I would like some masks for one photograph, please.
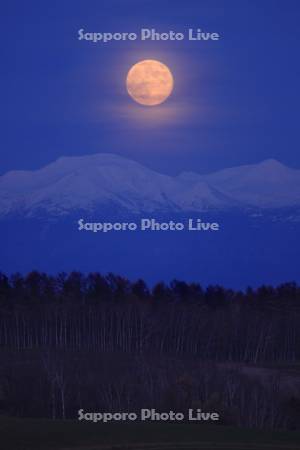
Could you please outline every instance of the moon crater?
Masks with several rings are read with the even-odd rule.
[[[143,60],[132,66],[128,73],[126,81],[127,90],[129,94],[134,100],[140,104],[148,106],[154,106],[163,103],[169,96],[173,90],[174,82],[172,74],[168,67],[164,64],[156,60]]]

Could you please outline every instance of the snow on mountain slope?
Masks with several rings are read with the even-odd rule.
[[[61,158],[40,170],[29,172],[20,171],[10,172],[0,178],[0,214],[5,215],[17,212],[28,215],[32,215],[42,211],[60,215],[75,210],[82,209],[91,211],[105,205],[113,205],[136,213],[143,212],[174,210],[202,210],[206,208],[222,207],[224,201],[216,189],[211,189],[204,181],[196,188],[173,177],[157,173],[137,163],[115,155],[107,154],[97,154],[92,156]]]
[[[300,205],[300,171],[288,168],[274,160],[268,160],[256,165],[243,166],[224,170],[208,175],[203,176],[193,173],[184,173],[176,177],[161,174],[144,167],[138,163],[116,155],[108,154],[97,154],[83,157],[64,157],[37,171],[11,171],[0,178],[0,216],[19,214],[34,216],[42,212],[53,215],[62,215],[78,210],[92,211],[107,207],[121,208],[133,213],[167,211],[199,212],[206,210],[216,210],[241,207],[278,208]]]
[[[233,200],[238,204],[251,207],[272,209],[277,208],[300,206],[300,170],[290,169],[274,159],[270,159],[254,165],[248,165],[226,169],[210,174],[202,176],[192,173],[185,173],[180,176],[180,179],[189,180],[194,183],[198,180],[203,180]]]
[[[241,202],[251,204],[249,205],[265,208],[277,208],[298,205],[300,204],[300,171],[289,168],[275,160],[266,160],[259,164],[251,166],[243,166],[237,169],[227,169],[204,178],[226,194],[231,196]]]

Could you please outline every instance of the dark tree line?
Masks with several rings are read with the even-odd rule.
[[[265,286],[243,292],[225,289],[219,286],[211,286],[205,289],[194,283],[189,284],[176,280],[168,285],[159,282],[151,291],[142,280],[132,283],[124,278],[110,274],[105,277],[96,273],[85,276],[80,273],[62,274],[55,277],[33,272],[24,278],[17,274],[10,277],[0,275],[0,346],[18,349],[49,348],[102,351],[119,351],[138,354],[149,353],[177,355],[197,355],[203,360],[249,362],[295,361],[300,359],[300,287],[292,283],[282,285],[276,288]]]
[[[0,274],[0,340],[1,354],[0,381],[0,411],[15,415],[60,418],[76,417],[76,411],[81,408],[93,410],[133,410],[143,407],[172,408],[205,407],[223,411],[225,423],[261,427],[284,427],[294,428],[299,425],[300,407],[300,392],[296,377],[291,380],[292,388],[285,389],[285,379],[279,365],[296,366],[300,358],[300,287],[291,282],[277,287],[265,286],[244,291],[235,291],[218,286],[210,286],[205,289],[198,284],[175,280],[169,284],[159,283],[150,289],[142,279],[134,282],[112,274],[105,276],[95,273],[85,275],[76,272],[54,276],[33,272],[24,277],[17,273],[9,277]]]

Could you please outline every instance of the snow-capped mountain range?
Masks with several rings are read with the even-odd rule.
[[[144,212],[197,212],[213,210],[225,210],[233,208],[268,209],[291,208],[300,205],[300,170],[291,169],[275,160],[267,160],[257,164],[225,169],[208,175],[186,172],[176,176],[163,175],[147,168],[138,163],[116,155],[102,153],[80,157],[63,157],[39,170],[33,171],[12,171],[0,177],[0,217],[21,214],[29,217],[44,213],[56,216],[65,215],[78,210],[92,211],[111,206],[137,214]]]

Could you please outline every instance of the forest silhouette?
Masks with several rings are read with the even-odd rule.
[[[0,335],[1,357],[0,382],[0,410],[2,414],[24,417],[75,418],[80,407],[90,411],[136,411],[144,407],[162,410],[183,410],[193,407],[219,411],[222,423],[261,428],[297,428],[300,424],[299,366],[300,354],[300,287],[294,283],[286,283],[277,287],[265,286],[238,291],[216,286],[202,287],[198,284],[175,280],[168,284],[160,282],[150,289],[142,279],[134,282],[115,274],[102,275],[98,273],[83,274],[76,272],[54,276],[32,271],[26,277],[19,274],[0,276]]]

